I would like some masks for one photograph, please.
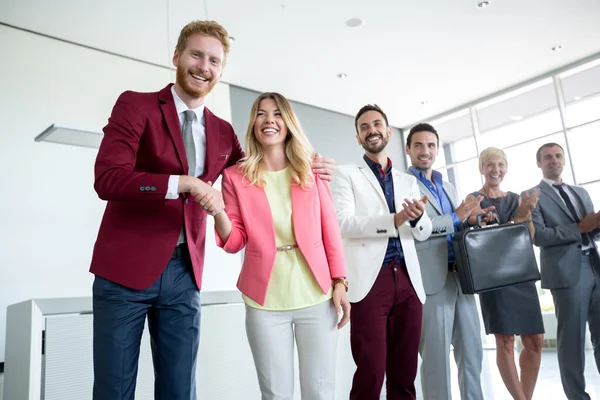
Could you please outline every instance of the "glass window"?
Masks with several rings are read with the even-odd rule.
[[[600,179],[600,170],[597,165],[597,158],[600,147],[600,121],[595,123],[584,125],[580,127],[572,129],[567,132],[574,169],[576,182],[583,183],[594,181]]]
[[[444,179],[449,181],[456,187],[459,200],[459,203],[469,194],[481,188],[482,184],[481,176],[479,172],[478,163],[478,158],[473,158],[469,160],[455,164],[445,169],[440,171],[444,175]]]
[[[552,109],[557,108],[556,97],[552,78],[547,78],[533,84],[526,86],[484,102],[476,106],[480,132],[487,132],[515,121],[524,120]],[[555,122],[559,127],[556,131],[560,129],[560,120],[559,116]]]
[[[493,147],[504,148],[546,135],[562,131],[559,110],[556,108],[536,115],[523,120],[516,121],[509,123],[480,135],[479,140],[480,150],[493,146]]]
[[[595,182],[583,185],[583,189],[584,187],[588,192],[591,198],[594,205],[594,208],[596,211],[600,209],[600,181],[596,181],[598,182]]]
[[[600,95],[584,99],[566,106],[566,127],[574,127],[592,121],[600,120]]]
[[[477,157],[457,164],[456,163],[453,167],[455,174],[455,184],[458,194],[460,200],[465,198],[469,194],[481,188],[482,186],[482,182],[481,175],[479,171],[479,161]]]
[[[492,146],[503,148],[553,133],[562,131],[562,124],[557,106],[555,90],[552,78],[548,78],[500,96],[480,104],[476,107],[480,132],[480,150]]]
[[[518,193],[536,186],[541,180],[543,176],[541,171],[537,165],[536,152],[541,145],[551,142],[557,143],[566,149],[564,137],[562,133],[550,135],[512,147],[504,149],[508,158],[508,171],[502,185],[503,190],[508,190]],[[561,178],[568,183],[573,183],[573,177],[568,158]]]
[[[600,119],[600,59],[566,72],[560,75],[563,94],[566,106],[566,123],[567,127],[573,127],[588,122]]]
[[[454,142],[450,146],[453,162],[460,162],[477,156],[477,149],[474,137],[466,137],[468,138],[461,139]]]
[[[431,122],[431,123],[437,131],[440,137],[440,151],[433,168],[439,168],[452,163],[465,160],[477,156],[470,114],[468,108],[460,111]]]

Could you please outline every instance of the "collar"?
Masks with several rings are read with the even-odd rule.
[[[189,109],[183,101],[177,94],[175,90],[175,84],[171,88],[171,92],[173,96],[174,101],[177,113],[180,115]],[[192,110],[196,115],[197,120],[201,122],[204,118],[204,109],[205,107],[203,103],[202,105]]]
[[[414,175],[420,179],[425,180],[427,180],[426,174],[422,171],[415,168],[411,166],[409,169],[413,174]],[[443,181],[443,177],[442,173],[436,170],[432,170],[432,180],[437,181]]]
[[[382,171],[382,165],[373,161],[365,154],[363,157],[369,167],[373,170]],[[388,157],[387,162],[388,160],[388,166],[386,171],[384,172],[387,174],[391,171],[392,167],[392,162],[390,158]]]
[[[552,187],[554,187],[554,185],[558,185],[559,183],[555,181],[544,177],[542,180]]]

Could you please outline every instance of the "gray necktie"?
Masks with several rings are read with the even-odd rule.
[[[184,144],[189,168],[188,175],[195,176],[196,166],[196,150],[192,130],[192,126],[194,119],[195,115],[194,111],[190,110],[186,110],[184,113],[184,121],[182,129],[183,137]]]

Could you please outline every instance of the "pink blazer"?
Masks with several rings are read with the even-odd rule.
[[[236,253],[246,246],[244,260],[237,285],[240,291],[263,306],[276,254],[274,226],[270,207],[264,189],[255,185],[249,186],[247,180],[242,184],[242,175],[236,164],[226,169],[223,174],[222,191],[227,214],[232,222],[232,231],[227,241],[223,242],[216,233],[216,243],[228,253]],[[346,272],[342,240],[331,193],[327,183],[315,177],[316,183],[307,191],[293,184],[291,189],[293,226],[297,244],[324,294],[330,289],[332,278],[346,277]]]

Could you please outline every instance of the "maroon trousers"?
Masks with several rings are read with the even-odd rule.
[[[352,355],[357,366],[350,394],[350,400],[379,400],[384,378],[386,375],[387,400],[416,399],[415,384],[418,361],[418,353],[421,331],[423,307],[412,286],[403,261],[389,265],[383,265],[370,291],[364,299],[352,305],[351,322],[350,326]]]

